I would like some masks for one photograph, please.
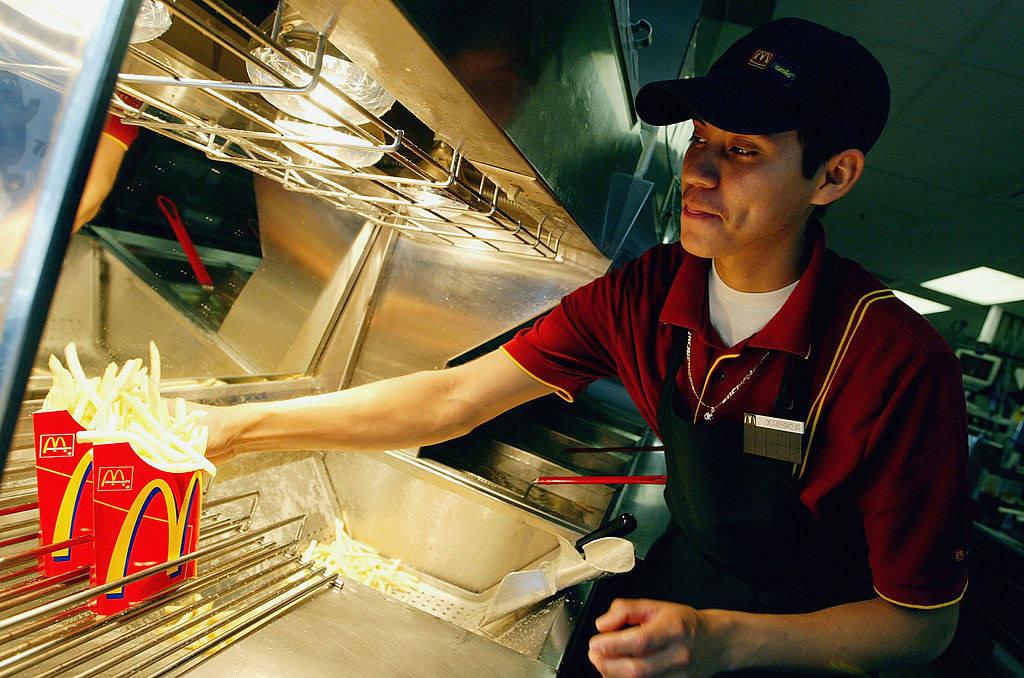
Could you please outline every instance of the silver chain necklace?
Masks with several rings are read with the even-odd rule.
[[[691,355],[692,331],[688,331],[686,349],[687,374],[689,383],[694,396],[697,398],[697,402],[698,410],[701,405],[710,408],[702,417],[707,421],[712,421],[716,410],[733,396],[753,375],[765,360],[769,353],[766,351],[759,361],[727,394],[717,405],[710,406],[702,400],[696,389],[692,378]]]

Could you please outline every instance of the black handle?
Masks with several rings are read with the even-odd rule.
[[[579,538],[575,543],[575,548],[581,553],[583,553],[583,546],[586,544],[601,538],[616,536],[620,537],[625,536],[633,532],[637,525],[636,520],[632,514],[628,513],[624,513],[600,526],[591,532]]]

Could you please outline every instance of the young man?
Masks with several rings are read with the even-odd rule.
[[[415,374],[345,391],[291,401],[237,406],[211,412],[210,456],[216,461],[241,452],[287,448],[366,450],[423,445],[455,436],[520,403],[553,392],[570,399],[596,378],[618,376],[666,447],[670,527],[634,572],[607,586],[589,646],[589,660],[604,676],[707,675],[742,669],[788,669],[805,672],[864,671],[931,660],[951,640],[967,578],[963,563],[970,524],[966,486],[966,418],[958,362],[939,334],[861,267],[828,251],[814,210],[847,194],[864,170],[864,154],[876,141],[888,116],[889,88],[882,66],[855,41],[811,22],[789,19],[768,23],[732,45],[704,78],[654,83],[641,90],[636,105],[643,120],[659,125],[694,119],[695,133],[683,163],[681,244],[656,246],[642,256],[566,297],[554,311],[494,353],[453,369]],[[578,675],[578,664],[563,666],[564,675]]]

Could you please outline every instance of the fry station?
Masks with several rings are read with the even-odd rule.
[[[22,207],[24,238],[4,270],[4,450],[0,555],[8,593],[0,613],[0,675],[554,675],[592,580],[628,567],[665,522],[659,485],[537,483],[538,478],[628,477],[661,473],[652,436],[620,388],[613,382],[570,404],[552,396],[510,413],[448,444],[373,453],[282,453],[211,468],[202,451],[202,406],[315,394],[410,372],[457,364],[496,344],[605,271],[616,257],[661,239],[650,215],[638,218],[652,183],[636,175],[644,140],[632,112],[628,64],[634,44],[621,42],[615,9],[537,7],[530,37],[497,10],[483,25],[453,12],[432,17],[420,2],[84,2],[54,14],[43,2],[13,2],[0,7],[2,61],[22,102],[41,101],[27,138],[44,140],[5,170],[5,187]],[[73,210],[105,115],[137,132],[101,213],[68,241],[61,225]],[[491,75],[510,77],[502,91],[478,65],[490,63]],[[22,193],[11,192],[14,171],[25,175]],[[608,99],[600,86],[617,83],[619,97]],[[564,98],[564,79],[572,78],[576,97]],[[557,115],[557,129],[542,129],[544,116]]]
[[[988,236],[958,251],[963,168],[947,156],[906,162],[906,146],[952,148],[914,125],[947,113],[930,95],[948,72],[1005,75],[978,45],[1005,25],[1014,2],[971,11],[963,27],[929,16],[920,37],[891,26],[898,9],[800,1],[0,0],[0,676],[574,676],[622,663],[628,630],[651,628],[624,613],[604,628],[594,618],[627,599],[710,620],[716,612],[755,621],[745,631],[784,628],[787,616],[819,643],[764,642],[762,649],[820,646],[832,629],[861,623],[863,665],[846,658],[781,656],[727,667],[733,637],[707,673],[824,667],[883,678],[1024,675],[1024,291],[992,302],[958,296],[934,271],[953,270],[952,257],[987,261],[996,250],[1008,271],[1021,264]],[[401,391],[403,376],[473,374],[488,386],[460,391],[465,418],[452,423],[430,397],[460,399],[434,388]],[[797,49],[822,29],[846,51],[824,64]],[[1020,211],[1020,174],[976,173],[1016,188],[991,200]],[[698,107],[687,85],[723,86],[709,91],[735,119]],[[244,413],[275,411],[289,433],[259,429]],[[781,48],[746,50],[749,36],[786,35]],[[932,673],[887,673],[889,659],[928,665]],[[860,90],[849,108],[841,78],[879,86]],[[378,410],[348,407],[370,391]],[[933,55],[933,45],[960,45],[953,55]],[[305,418],[279,415],[295,399]]]

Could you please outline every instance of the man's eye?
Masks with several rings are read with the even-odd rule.
[[[689,144],[692,145],[700,143],[704,143],[705,140],[701,137],[695,134],[689,138]]]
[[[757,155],[759,153],[755,150],[746,148],[738,147],[733,147],[729,150],[735,154],[742,157],[749,157]]]

